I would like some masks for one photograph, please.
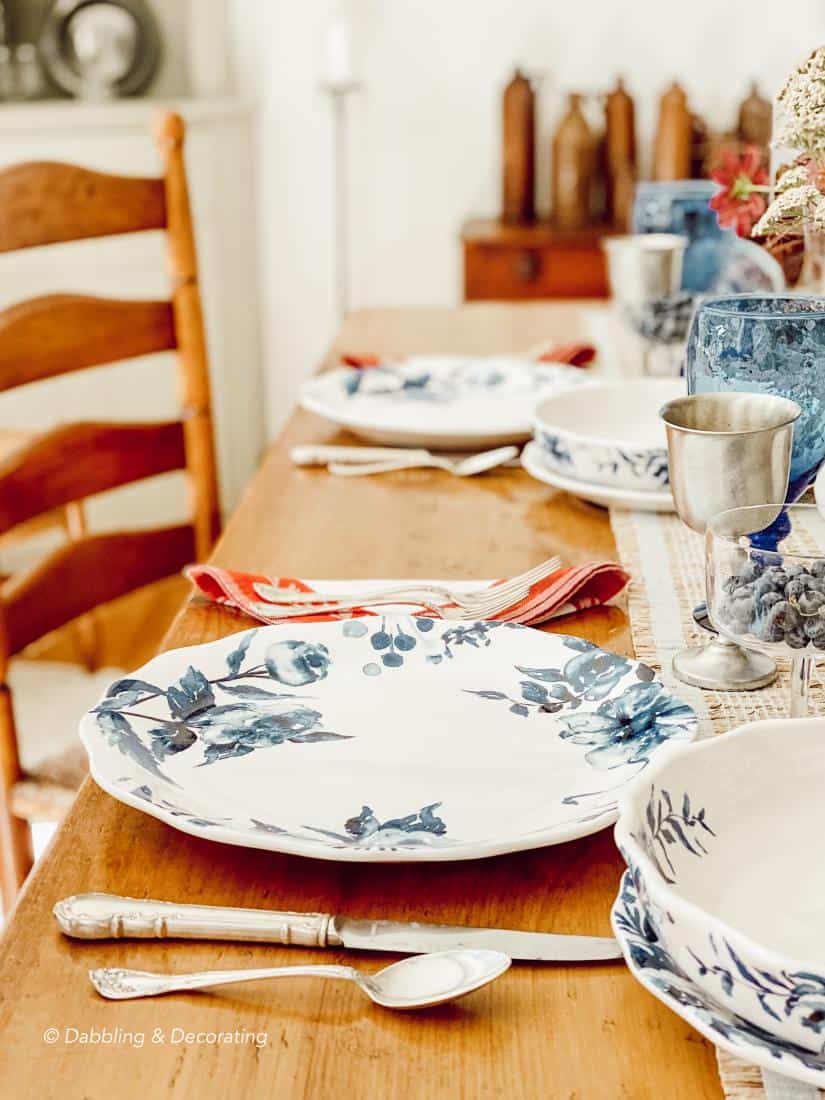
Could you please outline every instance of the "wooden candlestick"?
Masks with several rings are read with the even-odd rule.
[[[581,95],[570,94],[568,110],[554,134],[552,146],[553,220],[557,228],[564,230],[577,230],[585,227],[590,220],[595,159],[595,146],[592,133],[581,109]]]
[[[517,68],[505,90],[502,103],[503,148],[502,197],[502,220],[508,223],[524,223],[534,220],[535,214],[535,97],[529,79]]]
[[[690,178],[691,155],[692,116],[688,107],[686,94],[679,84],[674,82],[663,95],[660,101],[659,117],[654,148],[654,178],[658,180],[673,180]]]
[[[760,95],[757,84],[753,81],[749,94],[740,106],[737,127],[739,140],[745,144],[753,145],[767,153],[772,133],[772,116],[773,112],[771,103]]]
[[[605,144],[607,179],[607,212],[609,220],[624,232],[629,225],[635,177],[636,155],[635,112],[633,100],[624,87],[623,81],[620,77],[616,86],[607,96],[605,103]]]

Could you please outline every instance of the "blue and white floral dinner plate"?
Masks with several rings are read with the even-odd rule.
[[[619,894],[612,911],[612,925],[631,973],[650,992],[714,1044],[746,1062],[825,1089],[825,1054],[818,1054],[777,1037],[769,1031],[746,1020],[715,1000],[690,977],[663,946],[654,928],[655,921],[648,913],[638,874],[628,869],[624,874]]]
[[[374,442],[393,445],[461,449],[497,446],[529,439],[534,406],[543,397],[592,382],[591,372],[565,364],[539,362],[526,356],[427,356],[410,356],[367,368],[345,367],[322,373],[303,385],[300,402],[306,408]]]
[[[648,667],[574,637],[547,634],[507,622],[461,622],[391,615],[341,621],[262,627],[208,644],[161,654],[134,675],[117,681],[80,725],[95,781],[115,797],[186,832],[229,843],[335,860],[360,861],[420,861],[469,859],[557,843],[594,832],[617,819],[617,798],[669,742],[691,740],[698,729],[693,710],[665,690]]]

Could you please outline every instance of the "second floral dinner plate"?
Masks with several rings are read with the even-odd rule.
[[[521,442],[529,437],[534,407],[541,398],[592,381],[586,371],[564,364],[539,362],[524,356],[410,356],[369,367],[344,367],[324,373],[304,384],[300,403],[306,408],[376,443],[450,449],[469,449]]]
[[[648,667],[574,637],[546,634],[508,622],[451,622],[402,615],[263,627],[208,644],[161,654],[133,676],[118,680],[80,725],[95,781],[115,797],[186,832],[228,843],[335,860],[405,861],[469,859],[557,843],[592,833],[616,820],[619,795],[671,741],[693,739],[698,725],[692,709],[668,692]]]

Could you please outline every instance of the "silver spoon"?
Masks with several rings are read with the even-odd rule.
[[[173,992],[194,990],[228,984],[282,977],[322,977],[353,981],[374,1002],[386,1008],[413,1009],[433,1006],[455,1000],[490,983],[509,968],[512,959],[501,952],[483,949],[462,949],[408,957],[373,974],[367,974],[348,966],[328,965],[294,966],[281,968],[211,971],[189,974],[162,974],[114,968],[91,970],[88,975],[96,990],[105,998],[119,1000],[147,997]]]
[[[445,470],[456,476],[463,477],[476,475],[508,462],[518,456],[519,450],[513,446],[505,446],[460,459],[453,459],[431,455],[426,458],[418,456],[403,457],[375,462],[355,464],[334,462],[328,464],[327,469],[330,473],[340,476],[360,476],[413,468],[435,468]]]

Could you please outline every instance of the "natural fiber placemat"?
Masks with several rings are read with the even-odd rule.
[[[643,513],[613,510],[610,515],[620,563],[631,575],[627,601],[635,656],[657,670],[665,685],[694,707],[700,720],[700,738],[723,733],[745,722],[788,714],[790,687],[788,661],[779,659],[780,674],[772,685],[753,692],[714,692],[695,689],[675,679],[670,668],[674,654],[686,645],[708,639],[695,625],[691,610],[705,598],[704,538],[684,526],[674,514]],[[788,1100],[811,1095],[810,1086],[798,1085],[789,1079],[769,1073],[766,1084],[762,1071],[716,1048],[720,1075],[726,1100]],[[794,549],[814,553],[825,544],[825,521],[812,510],[806,529],[795,529],[794,537],[799,540]],[[825,710],[825,691],[816,673],[811,688],[811,707],[814,714]]]
[[[717,1048],[717,1059],[721,1083],[726,1100],[809,1100],[813,1097],[825,1097],[824,1093],[812,1086],[797,1082],[784,1076],[746,1064],[728,1053]]]
[[[722,733],[748,721],[788,715],[789,705],[789,662],[779,658],[780,674],[772,685],[753,692],[718,692],[695,689],[675,679],[670,668],[674,654],[689,643],[707,641],[707,635],[694,625],[692,609],[705,598],[704,538],[687,528],[675,514],[646,513],[612,510],[611,521],[621,564],[631,575],[628,597],[630,624],[636,656],[659,672],[665,684],[692,705],[700,717],[701,737]],[[814,553],[825,544],[825,521],[812,509],[803,526],[798,520],[794,532],[798,551]],[[821,713],[825,707],[825,691],[816,673],[811,688],[811,711]]]

